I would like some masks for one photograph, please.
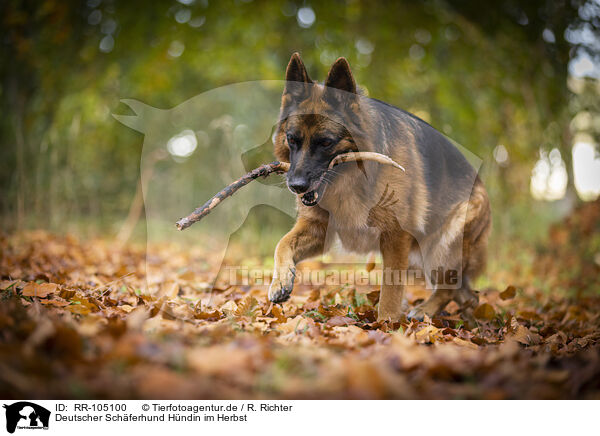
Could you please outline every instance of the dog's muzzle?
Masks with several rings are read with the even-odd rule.
[[[308,191],[300,195],[300,199],[303,205],[310,207],[315,206],[321,199],[323,195],[325,189],[326,183],[323,183],[323,181],[325,174],[323,174],[316,184]]]

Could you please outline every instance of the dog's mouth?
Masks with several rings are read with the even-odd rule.
[[[319,200],[319,192],[316,190],[312,190],[302,195],[301,196],[301,202],[306,206],[313,206],[317,204]]]
[[[322,198],[325,185],[322,181],[322,177],[318,182],[314,188],[301,195],[300,194],[300,199],[303,205],[311,207],[316,205]]]

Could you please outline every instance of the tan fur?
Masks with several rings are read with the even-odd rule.
[[[407,116],[392,133],[381,128],[382,121],[376,107],[364,99],[349,97],[346,109],[354,115],[343,119],[331,111],[327,86],[313,85],[297,53],[291,60],[286,73],[286,79],[308,84],[297,92],[301,97],[291,95],[294,88],[284,91],[281,110],[282,118],[274,138],[275,155],[281,161],[290,162],[290,146],[287,142],[286,131],[299,131],[304,141],[295,158],[296,166],[311,165],[308,141],[319,132],[334,131],[343,137],[331,151],[338,154],[347,151],[373,151],[385,154],[407,169],[405,173],[393,167],[371,162],[342,164],[317,205],[308,208],[297,197],[298,217],[296,225],[277,245],[275,256],[275,271],[269,294],[271,301],[282,301],[291,292],[296,262],[321,253],[326,247],[326,239],[336,235],[347,250],[362,253],[380,250],[384,267],[399,271],[407,270],[409,263],[425,268],[434,265],[460,271],[464,282],[460,289],[443,289],[434,283],[435,290],[430,299],[411,311],[413,317],[431,316],[440,310],[453,298],[466,307],[476,300],[467,283],[483,270],[490,223],[489,202],[483,185],[477,177],[469,200],[454,204],[445,212],[443,221],[437,229],[426,233],[432,210],[440,207],[430,200],[435,197],[429,190],[425,178],[425,168],[416,133],[420,125]],[[380,291],[379,319],[398,319],[403,313],[404,286],[384,283]],[[341,81],[343,87],[356,87],[345,59],[339,59],[332,68],[326,82],[332,87]],[[284,116],[296,100],[301,100],[288,116]]]

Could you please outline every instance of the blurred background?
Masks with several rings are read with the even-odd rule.
[[[190,0],[143,2],[110,0],[66,1],[14,1],[0,4],[1,39],[0,62],[0,189],[0,218],[3,232],[42,227],[53,232],[118,238],[122,241],[145,237],[144,211],[140,201],[140,159],[144,136],[115,120],[110,114],[133,114],[120,100],[129,97],[166,110],[211,89],[243,81],[282,79],[291,53],[299,50],[313,79],[323,79],[331,63],[341,55],[348,59],[358,82],[372,96],[414,113],[484,160],[481,174],[492,198],[495,250],[512,250],[505,241],[536,243],[546,238],[548,226],[571,212],[580,203],[595,200],[600,193],[600,81],[600,0],[497,1],[493,2],[436,0],[392,2],[344,1],[234,1]],[[277,237],[289,227],[289,219],[273,218]],[[210,144],[217,135],[209,130],[200,140]],[[219,153],[218,146],[202,149],[206,156]],[[166,160],[182,153],[170,148]],[[235,127],[212,126],[215,131]]]

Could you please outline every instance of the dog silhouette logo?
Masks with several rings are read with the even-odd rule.
[[[6,416],[6,428],[9,433],[14,433],[16,429],[48,429],[50,416],[51,412],[45,408],[32,402],[21,401],[8,405],[4,405]]]
[[[192,240],[210,247],[211,265],[222,265],[232,235],[242,228],[252,210],[257,207],[268,207],[273,214],[283,214],[292,219],[295,215],[295,199],[280,180],[260,180],[245,187],[242,195],[233,196],[185,233],[175,231],[174,223],[200,205],[231,181],[235,180],[260,164],[273,161],[271,135],[277,122],[283,82],[273,81],[258,81],[233,84],[205,92],[169,109],[159,109],[133,99],[125,99],[121,101],[136,115],[112,115],[116,120],[144,135],[140,161],[140,177],[146,221],[146,236],[148,244],[161,243],[167,234],[171,242],[186,245]],[[208,268],[203,273],[203,281],[212,286],[219,271]]]

